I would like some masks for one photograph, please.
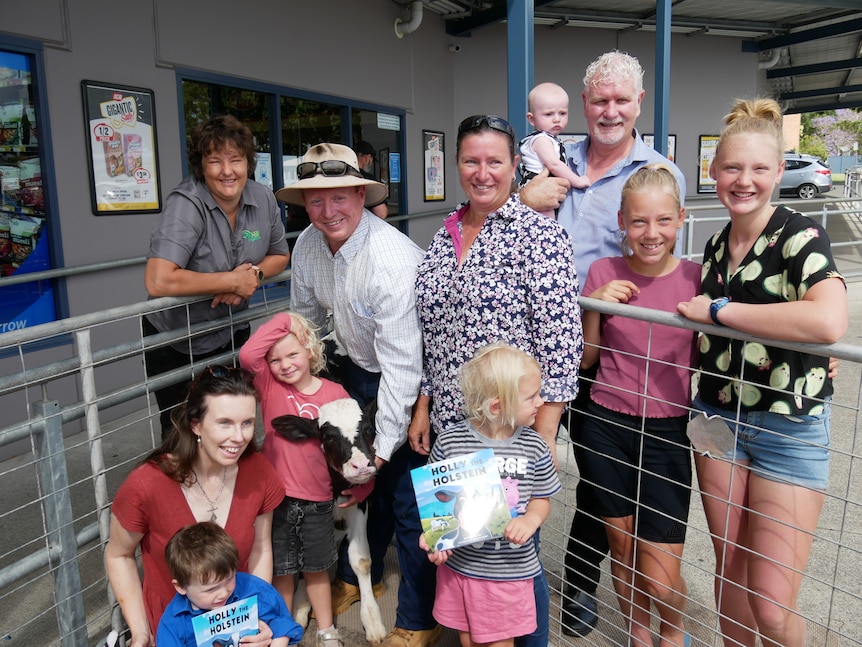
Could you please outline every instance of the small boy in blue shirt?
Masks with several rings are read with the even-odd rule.
[[[156,643],[160,647],[188,646],[197,647],[193,618],[256,595],[259,628],[265,622],[273,633],[271,645],[275,647],[286,647],[301,640],[304,629],[294,621],[281,596],[273,586],[254,575],[237,572],[239,560],[236,545],[224,529],[215,522],[201,522],[181,528],[166,545],[165,555],[177,593],[163,614],[158,627]],[[255,641],[249,635],[238,641],[243,643]]]

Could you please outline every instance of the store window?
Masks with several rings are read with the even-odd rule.
[[[353,142],[366,141],[374,152],[370,159],[364,156],[363,160],[369,160],[364,170],[388,186],[389,192],[387,207],[390,215],[399,213],[402,202],[401,189],[403,185],[401,179],[401,165],[402,161],[400,144],[402,120],[396,115],[363,109],[353,108],[352,113]]]
[[[271,93],[262,92],[216,84],[199,82],[191,80],[183,80],[182,84],[184,113],[183,117],[187,141],[195,127],[213,115],[226,114],[233,115],[251,130],[255,141],[255,147],[258,157],[255,179],[273,189],[272,177],[270,115]]]
[[[32,54],[4,49],[0,45],[0,276],[6,277],[51,269],[49,226],[42,171],[45,165],[45,147],[42,140],[40,107],[36,90],[36,57]],[[57,317],[52,282],[44,280],[0,286],[0,332],[12,331],[51,321]]]
[[[359,141],[366,141],[376,150],[370,172],[390,187],[390,194],[387,204],[389,215],[399,214],[405,199],[401,187],[405,186],[401,177],[401,152],[403,148],[403,114],[352,105],[348,100],[321,96],[302,96],[286,88],[261,85],[259,89],[253,87],[239,87],[223,76],[215,80],[187,77],[182,78],[185,132],[187,136],[197,124],[214,114],[232,114],[248,126],[254,134],[258,156],[258,168],[255,179],[275,190],[296,181],[296,164],[309,148],[320,142],[340,142],[351,146]],[[302,207],[285,206],[287,231],[299,231],[309,223]]]

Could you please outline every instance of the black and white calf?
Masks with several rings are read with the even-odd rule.
[[[272,422],[275,431],[291,441],[301,441],[313,438],[319,438],[330,469],[336,502],[347,500],[339,493],[353,486],[366,483],[376,475],[373,423],[376,412],[376,400],[362,411],[354,399],[339,399],[321,406],[318,419],[314,420],[288,415],[275,418]],[[371,575],[371,560],[367,534],[367,510],[364,502],[345,508],[335,507],[335,518],[337,522],[343,521],[347,533],[349,562],[357,576],[361,596],[360,616],[368,642],[380,642],[386,637],[386,631],[372,590]],[[307,617],[308,609],[300,610],[298,598],[293,616]]]

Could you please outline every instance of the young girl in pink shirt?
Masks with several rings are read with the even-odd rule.
[[[254,384],[258,391],[265,428],[265,436],[262,453],[270,460],[285,486],[286,498],[274,512],[272,534],[274,565],[273,585],[283,596],[288,607],[292,610],[296,574],[303,573],[310,604],[319,627],[317,645],[324,647],[341,647],[343,643],[333,622],[331,591],[328,569],[337,558],[333,519],[333,492],[331,479],[324,454],[317,438],[295,443],[276,433],[272,425],[273,418],[288,414],[311,419],[318,419],[320,406],[338,399],[350,397],[342,386],[317,375],[325,366],[323,344],[309,321],[297,314],[279,313],[259,328],[239,351],[240,364],[254,374]]]

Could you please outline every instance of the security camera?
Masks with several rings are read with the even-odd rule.
[[[452,53],[457,53],[461,51],[461,46],[457,44],[452,44],[448,46],[448,51]]]

